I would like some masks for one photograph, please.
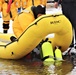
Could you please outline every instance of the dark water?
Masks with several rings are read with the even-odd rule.
[[[72,69],[72,65],[69,61],[57,62],[44,62],[44,63],[40,61],[27,62],[23,59],[17,60],[10,60],[0,59],[0,75],[65,75],[69,73]]]

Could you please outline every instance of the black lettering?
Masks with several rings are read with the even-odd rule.
[[[58,21],[51,21],[50,24],[53,24],[60,23],[59,19]]]

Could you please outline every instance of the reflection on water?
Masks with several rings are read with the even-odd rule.
[[[36,69],[36,67],[38,68],[39,66],[37,66],[33,65],[35,64],[30,62],[28,63],[22,60],[4,60],[0,59],[0,75],[37,75],[38,74],[37,71],[39,69]]]
[[[47,71],[46,75],[65,75],[71,71],[72,69],[72,64],[71,63],[67,61],[59,62],[58,61],[56,62],[50,63],[48,67],[48,64],[46,67],[46,64],[44,68],[45,68],[44,74],[46,70],[46,73]],[[49,63],[49,62],[48,61],[48,63]]]
[[[0,59],[0,75],[65,75],[70,72],[72,68],[72,64],[71,63],[66,61],[62,62],[52,62],[54,63],[49,62],[45,62],[43,66],[43,63],[41,61],[37,62],[33,61],[35,62],[27,62],[24,60],[23,59],[19,60],[8,60]]]

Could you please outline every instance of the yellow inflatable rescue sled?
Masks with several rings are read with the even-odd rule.
[[[55,35],[53,39],[51,40],[53,48],[56,46],[61,46],[61,50],[62,52],[66,50],[69,46],[71,44],[72,38],[72,26],[68,19],[63,15],[61,14],[57,15],[45,15],[41,16],[30,24],[26,29],[20,36],[16,41],[7,43],[4,42],[0,43],[0,58],[7,59],[19,59],[23,57],[33,50],[42,40],[43,38],[49,34],[54,33],[55,33]],[[3,33],[0,33],[0,38],[1,40],[2,36],[4,37],[5,33],[4,35],[1,34]],[[8,33],[6,37],[9,35]]]

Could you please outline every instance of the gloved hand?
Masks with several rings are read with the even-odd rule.
[[[17,38],[13,36],[12,36],[11,35],[10,40],[13,42],[17,40]]]

